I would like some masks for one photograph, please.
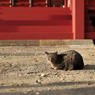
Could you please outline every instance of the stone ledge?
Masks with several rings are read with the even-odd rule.
[[[0,46],[50,46],[63,45],[94,45],[94,44],[93,40],[89,39],[90,40],[86,39],[88,40],[0,40]]]

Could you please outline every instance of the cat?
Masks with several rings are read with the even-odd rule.
[[[65,71],[70,70],[79,70],[84,68],[84,64],[82,56],[76,51],[74,50],[69,50],[60,54],[58,54],[58,52],[51,53],[45,52],[47,55],[49,61],[50,61],[52,68],[57,70],[60,69],[64,69]]]

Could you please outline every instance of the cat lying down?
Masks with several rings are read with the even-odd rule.
[[[74,50],[69,50],[60,54],[56,53],[58,52],[51,53],[45,52],[47,55],[49,61],[50,61],[52,68],[56,69],[56,70],[60,69],[64,69],[65,71],[70,70],[79,70],[84,68],[84,64],[82,56],[76,51]]]

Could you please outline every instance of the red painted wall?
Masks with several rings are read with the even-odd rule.
[[[22,0],[17,0],[16,5],[15,3],[14,7],[9,7],[12,5],[9,5],[9,0],[0,0],[0,38],[1,40],[16,39],[55,39],[90,39],[95,39],[94,33],[95,29],[93,25],[92,26],[93,21],[90,19],[92,16],[93,15],[89,13],[89,10],[95,10],[94,7],[94,0],[64,0],[65,8],[59,6],[55,7],[52,5],[54,7],[49,7],[51,6],[50,1],[46,2],[49,4],[47,5],[45,0],[41,0],[41,2],[37,1],[39,0],[34,0],[34,1],[30,8],[29,1],[30,0],[23,0],[23,3]]]
[[[13,40],[26,39],[26,40],[33,39],[73,39],[72,26],[72,17],[71,12],[69,8],[64,8],[58,7],[54,8],[50,7],[18,7],[1,7],[0,10],[0,39],[3,40],[8,40],[15,39]]]

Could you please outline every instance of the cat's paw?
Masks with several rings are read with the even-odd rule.
[[[63,70],[63,68],[61,68],[56,67],[56,68],[53,69],[57,70]]]
[[[54,68],[55,70],[59,70],[59,68]]]
[[[72,69],[67,70],[70,71],[72,71]]]
[[[65,68],[64,71],[65,71],[69,70]]]

